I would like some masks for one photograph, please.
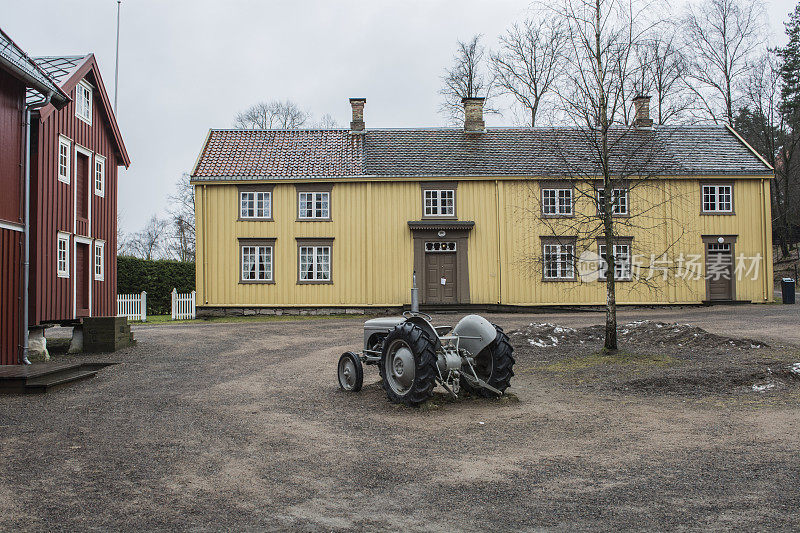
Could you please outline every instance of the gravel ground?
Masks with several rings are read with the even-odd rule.
[[[338,354],[360,346],[362,319],[348,319],[136,327],[137,346],[105,357],[120,364],[105,368],[95,379],[41,396],[0,396],[0,530],[376,530],[439,531],[600,530],[797,530],[800,526],[800,462],[796,461],[800,440],[800,387],[787,386],[763,391],[711,388],[689,394],[656,388],[649,391],[585,385],[603,383],[603,376],[585,375],[587,382],[549,365],[570,359],[568,350],[557,359],[517,335],[517,374],[505,399],[450,401],[442,394],[419,410],[388,404],[373,366],[366,369],[364,390],[356,395],[339,391],[334,374]],[[772,346],[761,348],[738,347],[730,360],[737,363],[762,355],[800,361],[796,311],[785,306],[748,306],[706,309],[623,311],[621,321],[648,319],[696,324],[716,334],[749,337]],[[601,314],[490,316],[509,331],[534,323],[551,322],[575,328],[600,323]],[[435,321],[444,324],[457,317],[443,316]]]

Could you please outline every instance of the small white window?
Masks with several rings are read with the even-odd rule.
[[[615,265],[614,272],[615,280],[631,280],[631,256],[629,244],[613,244],[614,254],[614,259]],[[599,244],[599,254],[602,259],[602,263],[600,267],[600,279],[605,280],[608,268],[606,250],[605,244]]]
[[[702,210],[706,213],[733,213],[733,185],[702,185]]]
[[[571,216],[573,212],[572,201],[572,189],[557,189],[551,188],[549,189],[542,189],[542,214],[549,216]]]
[[[425,216],[455,216],[455,190],[424,190],[424,210]]]
[[[299,277],[300,281],[331,281],[331,246],[301,246],[299,249]]]
[[[82,81],[76,85],[75,112],[77,117],[91,125],[92,121],[92,90],[90,86]]]
[[[612,190],[612,215],[628,215],[628,190],[624,188],[616,188]],[[597,191],[598,213],[602,213],[605,199],[604,189],[598,189]]]
[[[273,281],[273,246],[241,246],[242,270],[241,281]]]
[[[242,191],[240,194],[240,218],[269,219],[272,217],[271,212],[271,193],[258,191]]]
[[[69,264],[70,234],[59,232],[57,239],[57,275],[61,278],[69,278]]]
[[[100,281],[104,281],[104,254],[105,242],[101,241],[95,241],[94,254],[94,279]]]
[[[104,196],[105,170],[105,159],[103,156],[95,155],[94,184],[95,194],[99,196]]]
[[[58,174],[58,180],[68,184],[70,183],[70,172],[71,164],[70,166],[71,140],[63,136],[59,136],[58,161],[57,160]]]
[[[544,279],[574,279],[574,244],[552,244],[548,243],[543,245],[543,275]]]
[[[330,193],[326,192],[300,192],[298,201],[299,209],[298,219],[330,219]]]

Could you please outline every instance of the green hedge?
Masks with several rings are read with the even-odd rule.
[[[185,293],[195,290],[195,263],[166,260],[146,260],[132,257],[120,256],[117,261],[117,290],[119,294],[126,294],[147,292],[147,315],[154,315],[171,314],[171,291],[175,288],[180,292]]]

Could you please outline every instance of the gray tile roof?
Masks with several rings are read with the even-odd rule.
[[[33,61],[52,79],[61,87],[83,63],[88,58],[90,54],[86,55],[62,56],[46,56],[33,58]],[[29,91],[26,99],[30,102],[33,95]]]
[[[595,161],[596,141],[579,130],[564,128],[490,128],[480,134],[467,134],[461,129],[369,129],[362,135],[352,135],[346,130],[212,130],[193,174],[195,181],[227,179],[306,178],[363,176],[388,177],[530,176],[545,177],[596,175]],[[671,126],[649,129],[614,129],[611,136],[613,171],[625,175],[725,175],[770,174],[770,169],[756,156],[726,126]],[[629,162],[628,168],[621,167],[620,162]]]
[[[65,105],[68,101],[67,95],[61,91],[56,80],[43,69],[31,58],[4,32],[0,28],[0,62],[17,76],[25,80],[29,93],[34,101],[41,99],[41,95],[53,92],[53,102],[61,106]]]

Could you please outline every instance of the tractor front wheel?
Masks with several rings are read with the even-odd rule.
[[[386,337],[383,344],[382,357],[379,367],[383,387],[390,401],[411,406],[416,406],[426,401],[432,396],[435,385],[436,367],[435,342],[419,327],[407,321],[396,326]]]
[[[357,392],[362,389],[363,381],[363,366],[359,356],[352,352],[344,352],[340,358],[338,364],[338,380],[342,390],[350,392]]]

